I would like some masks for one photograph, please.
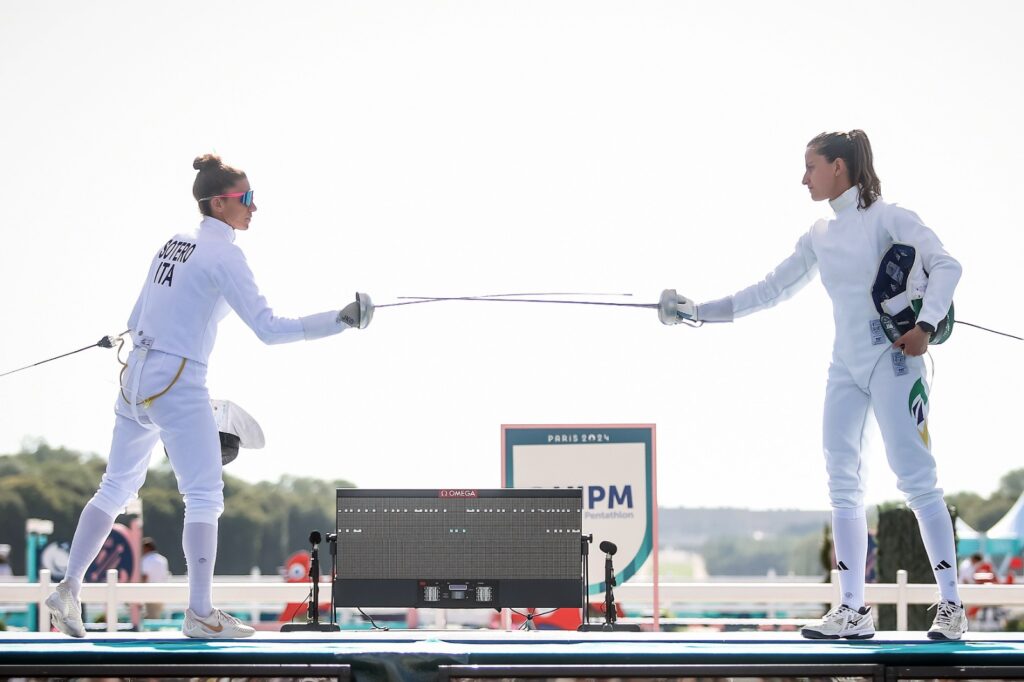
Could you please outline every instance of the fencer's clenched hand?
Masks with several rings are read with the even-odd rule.
[[[355,301],[349,304],[342,309],[339,314],[339,319],[351,327],[361,329],[365,329],[370,323],[372,319],[374,310],[374,306],[369,295],[365,293],[361,293],[357,292]]]
[[[699,321],[697,307],[692,300],[680,295],[673,289],[667,289],[662,292],[659,303],[659,318],[662,323],[668,325],[673,325],[686,322],[691,324]]]
[[[915,325],[915,326],[896,340],[893,344],[893,349],[901,349],[906,356],[913,357],[920,356],[926,353],[928,349],[930,334],[920,327]]]

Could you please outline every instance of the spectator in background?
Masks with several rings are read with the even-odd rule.
[[[9,563],[9,555],[12,547],[8,544],[0,544],[0,580],[13,575],[12,569]]]
[[[151,583],[166,583],[171,575],[168,566],[168,562],[165,556],[158,552],[156,542],[150,537],[144,537],[142,545],[142,555],[140,563],[140,570],[142,582]],[[145,604],[144,617],[148,619],[161,618],[164,605],[158,602],[150,602]]]
[[[965,584],[971,584],[975,582],[974,575],[979,565],[983,560],[982,554],[978,553],[974,553],[962,561],[959,568],[959,582]]]

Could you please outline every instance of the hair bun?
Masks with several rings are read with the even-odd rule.
[[[195,158],[193,162],[193,168],[198,171],[206,170],[219,167],[223,164],[220,157],[214,154],[205,154]]]

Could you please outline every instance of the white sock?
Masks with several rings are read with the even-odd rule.
[[[68,584],[74,596],[79,597],[83,579],[88,568],[94,560],[110,533],[114,522],[114,517],[89,502],[83,509],[81,514],[72,540],[64,582]]]
[[[214,524],[193,522],[184,524],[182,544],[187,564],[189,591],[189,607],[199,618],[205,618],[212,613],[212,582],[216,559],[218,526]]]
[[[961,604],[958,588],[957,565],[952,521],[944,500],[939,500],[913,512],[917,518],[924,546],[931,564],[942,599]]]
[[[864,606],[865,577],[867,554],[867,527],[866,516],[863,506],[854,508],[833,508],[832,515],[833,541],[842,597],[842,603],[855,610]]]

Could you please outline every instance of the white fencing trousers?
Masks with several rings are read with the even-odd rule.
[[[136,405],[137,420],[133,418],[133,408],[119,393],[115,407],[116,419],[107,467],[91,503],[113,516],[121,513],[128,501],[137,494],[145,480],[152,451],[159,441],[163,441],[185,503],[185,522],[216,523],[224,508],[221,451],[218,431],[210,404],[206,385],[206,365],[188,360],[178,380],[168,392],[154,400],[150,406]],[[124,396],[137,403],[163,390],[170,384],[181,365],[182,358],[154,350],[143,352],[138,349],[131,352],[123,379]]]
[[[890,350],[883,353],[874,367],[866,390],[858,385],[841,361],[834,357],[829,369],[824,408],[823,442],[832,508],[856,508],[862,506],[865,492],[862,474],[862,442],[870,408],[873,412],[881,432],[890,469],[896,474],[898,486],[912,511],[942,500],[942,490],[938,487],[935,461],[931,453],[927,419],[928,401],[926,372],[923,357],[908,357],[899,352]]]

